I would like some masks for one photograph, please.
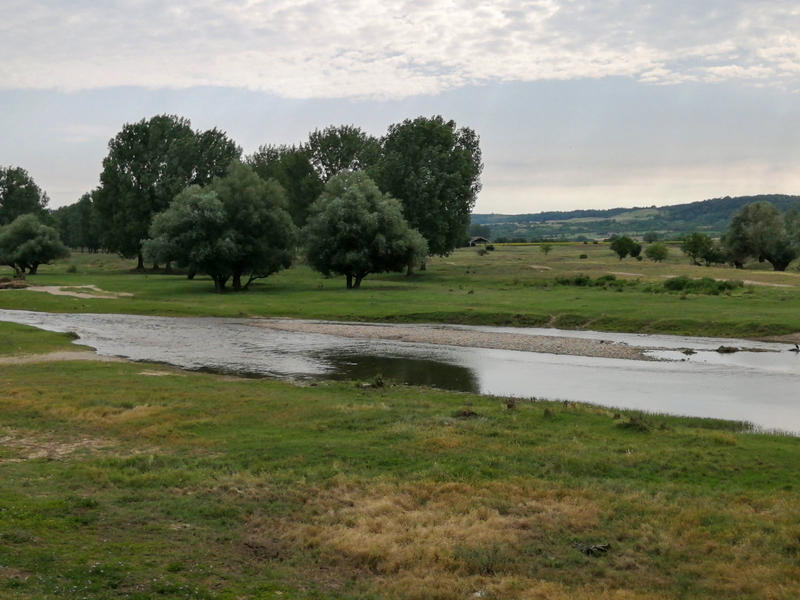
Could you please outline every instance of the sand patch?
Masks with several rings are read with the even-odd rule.
[[[608,273],[610,274],[624,276],[639,277],[643,277],[644,275],[640,273],[624,272],[613,271]]]
[[[165,371],[145,370],[140,372],[137,374],[144,376],[157,377],[168,376],[172,375],[173,376],[185,376],[185,375],[177,373]]]
[[[547,271],[552,270],[552,267],[540,265],[529,265],[529,268],[536,270],[542,270]]]
[[[134,294],[126,292],[116,292],[106,291],[101,289],[95,285],[91,284],[90,285],[74,286],[34,286],[30,285],[23,289],[31,291],[47,293],[58,296],[67,296],[84,299],[115,299],[121,297],[130,297]]]

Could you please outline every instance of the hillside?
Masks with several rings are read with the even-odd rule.
[[[769,194],[764,195],[716,198],[684,204],[660,207],[615,208],[602,210],[553,211],[518,215],[490,214],[472,214],[472,225],[481,225],[490,227],[489,236],[494,239],[502,237],[531,240],[547,238],[558,239],[604,238],[614,234],[640,235],[651,231],[656,232],[663,238],[674,238],[691,231],[703,231],[717,236],[725,230],[732,215],[744,205],[758,201],[769,201],[782,210],[800,209],[800,195]]]

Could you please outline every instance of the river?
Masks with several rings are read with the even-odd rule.
[[[51,331],[77,333],[79,343],[95,348],[99,354],[141,361],[161,362],[192,370],[201,369],[295,380],[332,379],[371,379],[380,374],[385,380],[493,395],[588,402],[609,407],[630,408],[651,412],[748,421],[760,429],[800,433],[800,357],[787,345],[740,340],[547,329],[426,325],[411,326],[597,339],[644,348],[649,356],[664,360],[630,360],[367,339],[356,339],[335,335],[281,331],[263,327],[264,320],[227,318],[183,318],[106,314],[69,314],[0,310],[0,320],[29,325]],[[754,350],[727,354],[715,352],[720,345],[743,347]],[[692,348],[696,353],[688,356],[678,349]]]

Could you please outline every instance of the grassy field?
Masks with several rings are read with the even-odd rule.
[[[97,299],[74,298],[29,291],[0,291],[0,308],[74,312],[109,312],[170,315],[275,316],[353,320],[528,325],[549,325],[570,328],[755,337],[800,332],[800,275],[796,270],[777,274],[756,263],[744,270],[692,266],[674,245],[665,264],[629,259],[620,262],[605,244],[555,244],[551,253],[545,256],[537,246],[500,246],[482,257],[475,249],[460,249],[448,257],[431,259],[427,270],[410,277],[400,274],[369,275],[360,290],[345,290],[343,278],[325,279],[302,264],[257,283],[246,293],[213,294],[211,281],[203,276],[191,281],[177,275],[132,272],[133,263],[111,255],[74,253],[71,258],[40,269],[40,274],[28,277],[31,284],[75,287],[91,284],[108,291],[134,294],[129,297]],[[676,276],[744,281],[744,286],[717,294],[664,290],[664,281]]]
[[[372,387],[339,382],[304,388],[271,380],[251,380],[184,372],[149,364],[74,362],[5,366],[0,362],[0,595],[5,599],[355,599],[645,599],[668,598],[794,599],[800,596],[800,512],[797,472],[799,438],[741,433],[740,423],[653,416],[568,403],[520,401],[510,407],[503,399],[407,387]],[[68,340],[0,323],[0,336],[15,335],[17,352],[62,348]]]

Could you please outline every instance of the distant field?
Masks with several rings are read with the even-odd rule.
[[[369,275],[360,290],[346,290],[343,278],[324,278],[302,264],[254,284],[250,292],[214,295],[210,279],[198,276],[193,282],[178,274],[134,273],[134,263],[112,255],[74,253],[72,257],[51,266],[44,266],[27,281],[38,286],[66,286],[74,292],[97,293],[77,286],[92,285],[106,292],[129,294],[133,296],[97,298],[76,298],[26,290],[0,291],[0,308],[74,312],[108,312],[174,315],[269,316],[353,320],[525,325],[550,325],[569,328],[753,337],[800,332],[800,272],[775,273],[756,263],[744,270],[692,266],[674,244],[670,246],[671,255],[665,263],[617,259],[606,244],[555,243],[547,256],[535,245],[496,245],[496,250],[481,257],[476,248],[460,249],[448,257],[431,259],[426,270],[407,278],[404,274]],[[744,281],[744,285],[717,295],[692,291],[664,291],[664,280],[676,276]],[[0,276],[11,273],[0,269]]]
[[[548,600],[707,598],[734,600],[793,600],[800,596],[800,509],[797,473],[799,438],[745,433],[741,423],[640,414],[571,403],[504,399],[410,387],[323,383],[313,387],[183,372],[160,365],[82,362],[3,365],[0,359],[0,595],[4,600],[121,599],[461,600],[465,599]],[[28,353],[54,343],[48,333],[29,330],[19,352]],[[0,324],[0,336],[23,329]]]

